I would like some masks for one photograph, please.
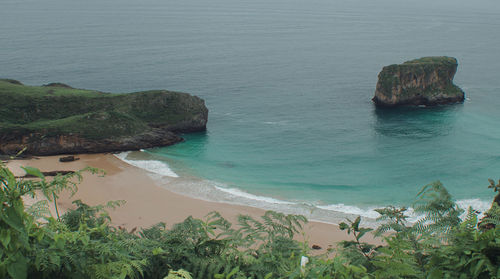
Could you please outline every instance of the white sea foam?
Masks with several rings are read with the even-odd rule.
[[[483,216],[484,212],[488,210],[491,206],[491,202],[476,198],[474,199],[467,199],[459,200],[455,201],[456,203],[459,207],[460,208],[464,210],[464,213],[459,218],[463,219],[466,217],[469,206],[480,213],[478,216],[479,220]],[[409,217],[408,220],[409,222],[414,223],[418,221],[419,219],[424,218],[424,215],[420,214],[416,214],[413,209],[414,208],[409,207],[406,213]]]
[[[491,206],[491,201],[486,201],[482,200],[475,198],[477,199],[468,199],[460,200],[456,201],[457,205],[461,208],[465,210],[465,212],[460,216],[463,220],[466,217],[468,208],[472,206],[472,209],[477,211],[479,212],[478,219],[480,219],[484,216],[484,212],[488,210]]]
[[[356,206],[341,204],[335,204],[331,205],[319,205],[315,207],[325,210],[346,213],[352,215],[356,215],[368,218],[375,219],[381,215],[374,210],[374,209],[382,207],[373,207],[365,209]],[[480,212],[478,217],[481,218],[484,212],[488,210],[491,206],[491,202],[476,198],[474,199],[469,199],[457,200],[456,203],[460,208],[465,210],[461,217],[462,219],[466,217],[467,209],[471,206],[475,210]],[[418,214],[415,213],[413,208],[409,207],[405,213],[409,216],[408,221],[411,223],[415,223],[420,219],[424,217],[424,215]]]
[[[284,125],[288,123],[288,121],[267,121],[262,123],[265,123],[263,124],[272,125]]]
[[[213,201],[257,207],[270,210],[280,211],[289,214],[300,214],[305,215],[312,220],[337,224],[345,220],[345,218],[352,218],[355,216],[362,216],[366,226],[377,227],[375,220],[381,215],[374,210],[382,206],[375,206],[364,208],[352,205],[347,205],[342,203],[336,204],[324,205],[287,201],[269,197],[252,194],[236,188],[225,187],[223,184],[208,180],[184,178],[176,182],[170,179],[164,186],[175,192],[209,201]],[[118,158],[129,164],[143,169],[158,175],[158,180],[162,177],[179,177],[176,173],[172,171],[166,163],[154,160],[133,160],[127,159],[129,152],[124,152],[114,155]],[[491,202],[475,198],[476,199],[465,199],[456,201],[457,205],[462,209],[467,210],[469,206],[482,213],[489,209]],[[413,208],[409,207],[406,213],[409,216],[408,221],[414,223],[425,216],[414,213]]]
[[[360,208],[356,206],[347,205],[343,204],[333,204],[331,205],[318,205],[317,207],[325,210],[341,212],[354,215],[358,215],[364,217],[375,219],[381,215],[375,211],[373,210],[379,207],[376,207],[365,209]]]
[[[294,204],[293,202],[289,202],[276,199],[270,197],[260,196],[254,195],[240,190],[235,188],[226,188],[215,186],[216,189],[223,192],[227,193],[233,196],[240,197],[257,201],[274,204]]]
[[[474,210],[480,211],[478,212],[483,212],[487,211],[490,207],[491,205],[491,201],[486,201],[482,200],[475,198],[477,199],[468,199],[460,200],[456,201],[457,205],[463,209],[467,210],[470,205]]]
[[[115,154],[115,158],[116,157],[129,164],[145,170],[154,173],[159,174],[164,176],[175,177],[179,177],[175,172],[171,170],[167,164],[163,162],[154,160],[132,160],[126,159],[128,155],[131,152],[121,152],[123,153]]]

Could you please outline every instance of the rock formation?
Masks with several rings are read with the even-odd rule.
[[[59,158],[59,162],[71,162],[81,159],[71,155],[68,156],[64,156]]]
[[[202,99],[183,93],[160,90],[121,94],[113,94],[72,88],[66,85],[56,84],[48,86],[26,86],[14,80],[0,80],[0,98],[2,102],[0,109],[0,154],[15,154],[25,148],[24,155],[45,155],[106,152],[132,150],[170,145],[183,140],[177,133],[205,131],[209,112]]]
[[[458,64],[456,59],[451,57],[425,57],[416,60],[408,61],[400,65],[395,64],[384,67],[379,74],[374,98],[372,100],[379,106],[400,106],[408,105],[413,106],[424,105],[428,106],[435,105],[463,102],[464,98],[464,92],[457,86],[453,84],[453,79],[457,69]]]

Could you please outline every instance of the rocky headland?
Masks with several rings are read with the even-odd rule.
[[[428,106],[464,102],[464,92],[457,86],[453,84],[453,79],[457,69],[458,64],[456,59],[451,57],[424,57],[419,59],[408,61],[401,64],[397,64],[385,66],[379,74],[374,98],[372,99],[377,106],[416,106],[423,105]]]
[[[61,83],[55,83],[42,86],[26,86],[15,80],[0,79],[0,98],[2,102],[0,109],[0,154],[15,154],[25,148],[24,155],[48,155],[78,153],[95,153],[132,150],[170,145],[182,141],[178,133],[205,131],[209,112],[201,98],[184,93],[158,90],[130,93],[106,93],[88,90],[76,89]]]

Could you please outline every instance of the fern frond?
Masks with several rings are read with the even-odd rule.
[[[32,216],[35,220],[49,217],[50,215],[49,205],[47,200],[41,200],[36,202],[27,208],[26,207],[26,212]]]
[[[168,276],[167,276],[163,279],[192,279],[190,273],[182,269],[176,271],[170,270]]]
[[[413,227],[416,233],[420,233],[429,232],[435,234],[441,234],[444,238],[454,228],[456,228],[461,222],[460,216],[463,212],[453,200],[451,196],[441,182],[438,181],[424,186],[417,196],[418,200],[414,204],[414,209],[416,213],[423,213],[424,217],[418,220]]]
[[[477,215],[478,217],[478,212],[475,210],[470,206],[468,207],[467,213],[464,220],[461,224],[461,228],[466,229],[464,230],[472,231],[476,229],[478,222]]]
[[[489,210],[485,212],[484,216],[481,220],[479,227],[485,229],[493,228],[497,228],[500,227],[500,206],[496,203],[494,202]]]

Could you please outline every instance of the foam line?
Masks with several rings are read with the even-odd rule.
[[[213,186],[218,190],[227,193],[233,196],[240,197],[253,200],[260,201],[268,203],[277,204],[294,204],[293,202],[289,202],[276,199],[270,197],[260,196],[254,195],[240,190],[235,188],[224,188],[216,186]]]
[[[154,160],[132,160],[126,159],[126,158],[130,152],[123,152],[118,154],[114,154],[114,156],[127,163],[134,166],[145,170],[154,173],[162,175],[176,178],[179,177],[175,172],[171,170],[167,164],[163,162]]]
[[[319,205],[315,207],[325,210],[341,212],[349,214],[358,215],[362,216],[363,217],[372,218],[374,219],[380,216],[380,214],[373,210],[380,207],[376,207],[367,209],[362,209],[356,206],[341,204],[333,204],[331,205]]]
[[[283,209],[287,211],[291,208],[299,207],[302,205],[297,202],[285,201],[270,197],[255,195],[236,188],[229,188],[217,186],[218,183],[211,181],[203,180],[203,182],[195,182],[196,185],[189,186],[183,181],[181,193],[191,187],[190,194],[206,200],[232,203],[251,206],[266,207],[275,210]],[[321,205],[307,204],[310,206],[330,212],[337,212],[350,215],[360,216],[374,220],[381,215],[374,210],[384,206],[372,206],[368,208],[363,208],[353,205],[340,204]],[[118,158],[129,164],[162,176],[175,177],[179,177],[175,172],[171,170],[167,164],[163,162],[154,160],[132,160],[126,159],[130,152],[124,152],[114,155]],[[464,199],[455,201],[461,209],[467,210],[469,206],[478,211],[483,213],[490,208],[491,202],[478,199]],[[412,208],[408,208],[407,214],[409,215],[408,221],[415,222],[424,216],[415,214]]]

